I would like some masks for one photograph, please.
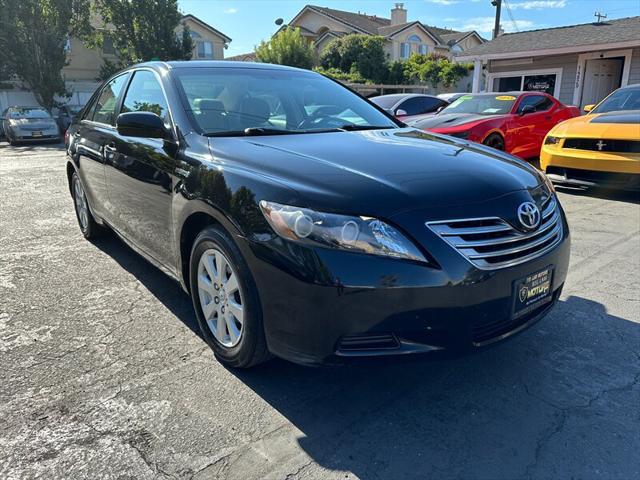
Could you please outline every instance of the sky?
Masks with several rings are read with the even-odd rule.
[[[283,18],[286,24],[308,3],[336,9],[371,14],[389,18],[395,0],[312,0],[308,1],[288,0],[179,0],[179,7],[183,13],[192,13],[233,39],[224,57],[251,52],[260,41],[269,38],[278,28],[274,23],[277,18]],[[503,0],[502,17],[501,23],[504,30],[510,32],[553,27],[595,21],[594,12],[599,11],[612,19],[640,15],[640,0]],[[403,0],[409,21],[418,20],[428,25],[464,31],[475,30],[486,38],[490,38],[494,22],[495,9],[491,4],[491,0]]]

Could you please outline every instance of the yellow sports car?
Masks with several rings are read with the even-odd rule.
[[[640,83],[620,88],[612,93],[596,106],[588,105],[584,108],[586,115],[570,119],[560,123],[550,130],[543,143],[540,158],[541,168],[554,183],[562,183],[588,187],[596,185],[627,189],[640,189]]]

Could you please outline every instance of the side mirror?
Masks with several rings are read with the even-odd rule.
[[[446,107],[445,105],[441,105],[441,106],[437,108],[435,114],[436,112],[436,114],[441,112]]]
[[[597,105],[593,104],[588,104],[583,107],[584,112],[587,113],[591,112],[595,107]]]
[[[398,116],[406,116],[407,114],[408,113],[404,110],[402,109],[398,109],[395,111],[395,115]]]
[[[152,138],[169,139],[171,136],[162,119],[157,114],[149,112],[129,112],[118,115],[116,122],[116,127],[119,134],[124,136],[137,137]]]
[[[535,113],[536,111],[535,107],[531,105],[526,105],[521,109],[520,114],[522,116],[528,114]]]

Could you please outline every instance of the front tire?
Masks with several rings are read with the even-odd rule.
[[[264,362],[270,358],[266,343],[263,325],[263,318],[256,285],[242,254],[226,232],[217,227],[209,227],[199,234],[194,243],[190,259],[190,288],[193,305],[202,335],[220,362],[236,368],[248,368]]]
[[[505,151],[505,145],[503,137],[499,134],[493,133],[486,138],[483,143],[485,145],[496,149],[501,151]]]
[[[74,172],[71,179],[71,186],[74,205],[77,220],[83,236],[87,239],[92,239],[98,237],[103,233],[103,229],[95,220],[89,208],[85,193],[78,174]]]

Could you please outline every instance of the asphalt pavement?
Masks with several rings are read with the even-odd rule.
[[[219,364],[199,335],[189,299],[179,286],[113,236],[91,243],[83,239],[76,223],[65,175],[63,147],[47,145],[12,147],[0,142],[0,479],[44,478],[153,479],[157,478],[292,479],[553,479],[640,479],[640,207],[638,195],[599,191],[562,191],[559,195],[568,216],[573,237],[571,266],[562,298],[551,314],[532,329],[494,348],[464,358],[377,363],[341,368],[304,368],[277,359],[251,371],[230,371]]]

